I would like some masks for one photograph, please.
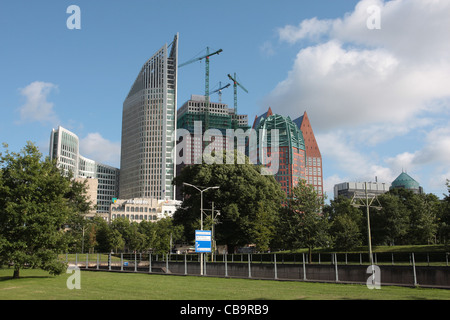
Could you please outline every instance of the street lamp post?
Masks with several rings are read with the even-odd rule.
[[[219,189],[219,186],[209,187],[204,189],[200,189],[200,188],[194,185],[183,182],[183,185],[189,186],[194,188],[198,190],[200,192],[201,198],[201,205],[200,209],[201,221],[201,230],[203,230],[203,192],[208,190],[211,189]],[[200,274],[203,275],[203,253],[200,253]]]

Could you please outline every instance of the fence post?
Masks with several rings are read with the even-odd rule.
[[[278,279],[277,272],[277,265],[276,254],[274,254],[274,269],[275,279]]]
[[[111,253],[109,253],[108,258],[108,270],[111,271]]]
[[[99,267],[99,253],[97,253],[97,263],[96,268],[98,271]]]
[[[184,274],[187,275],[187,257],[185,252],[184,257],[184,264],[185,270]]]
[[[414,253],[411,254],[412,260],[413,269],[414,281],[414,286],[417,286],[417,282],[416,271],[415,264]]]
[[[305,255],[306,254],[302,253],[303,261],[303,280],[306,280],[306,275],[305,260]]]
[[[249,278],[253,277],[251,275],[251,260],[250,253],[248,253],[248,276]]]
[[[135,258],[134,261],[134,272],[137,272],[137,255],[135,251],[134,258]]]
[[[86,263],[85,268],[88,269],[88,265],[89,259],[88,261],[89,257],[89,255],[90,254],[86,253]]]
[[[149,273],[153,272],[152,271],[152,255],[153,254],[149,253]]]
[[[121,253],[121,271],[123,271],[123,263],[124,265],[123,260],[123,253]]]
[[[224,253],[225,270],[225,277],[228,277],[227,262],[227,252]]]
[[[339,280],[338,275],[338,268],[337,253],[334,254],[335,271],[336,282],[340,281]]]
[[[169,265],[168,264],[169,256],[170,255],[166,254],[166,273],[169,273]]]

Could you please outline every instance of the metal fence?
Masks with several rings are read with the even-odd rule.
[[[126,272],[136,272],[189,275],[199,275],[223,277],[274,279],[313,281],[363,283],[368,279],[367,270],[370,265],[368,254],[360,253],[313,253],[309,262],[309,255],[304,253],[296,254],[279,253],[273,254],[244,253],[240,254],[205,254],[202,267],[198,254],[163,254],[133,253],[105,254],[98,253],[90,254],[66,254],[65,259],[68,264],[81,269]],[[374,263],[381,271],[383,284],[389,284],[415,286],[420,285],[435,287],[450,288],[450,280],[449,253],[375,253],[373,259]]]

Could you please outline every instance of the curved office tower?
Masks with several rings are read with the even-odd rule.
[[[62,171],[63,175],[69,175],[69,171],[73,174],[73,178],[78,179],[87,179],[89,187],[88,191],[96,204],[97,205],[96,212],[106,219],[106,215],[109,211],[111,199],[118,197],[119,179],[119,169],[87,158],[80,154],[79,140],[78,135],[60,126],[56,129],[53,129],[50,136],[50,144],[49,151],[50,159],[56,160],[56,164]],[[96,182],[91,181],[96,179]]]
[[[145,63],[139,73],[123,105],[121,156],[121,175],[119,193],[120,199],[149,198],[161,200],[173,200],[175,194],[172,182],[175,170],[174,152],[175,142],[172,136],[176,129],[177,68],[178,52],[178,33],[171,44],[166,44]]]

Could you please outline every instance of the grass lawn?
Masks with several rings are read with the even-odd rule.
[[[21,270],[21,279],[12,279],[13,269],[0,269],[0,300],[94,300],[243,300],[354,300],[358,299],[379,300],[450,300],[450,290],[417,288],[389,287],[382,286],[380,290],[369,290],[365,285],[333,284],[265,280],[233,279],[186,276],[175,276],[148,274],[121,273],[81,271],[81,289],[68,290],[66,283],[71,274],[63,274],[59,276],[52,276],[41,270]]]

